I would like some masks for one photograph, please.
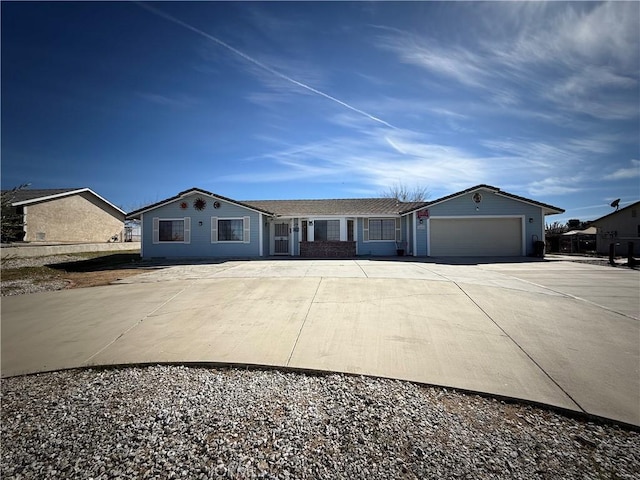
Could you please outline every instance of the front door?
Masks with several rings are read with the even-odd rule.
[[[274,223],[274,234],[273,255],[289,255],[289,237],[290,231],[288,223]]]

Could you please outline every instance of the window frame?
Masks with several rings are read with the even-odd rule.
[[[393,242],[397,243],[402,241],[402,217],[366,217],[362,219],[363,224],[362,227],[362,242],[365,243],[371,242],[378,243],[388,243]],[[393,239],[383,240],[371,240],[371,222],[374,221],[395,221],[394,228],[395,235]],[[382,225],[381,226],[381,232],[383,232]]]
[[[216,217],[211,217],[211,244],[246,244],[250,243],[250,228],[251,218],[250,216],[220,217],[214,216]],[[221,240],[220,237],[219,221],[232,221],[234,220],[238,220],[242,222],[242,240]]]
[[[191,217],[153,217],[152,234],[153,232],[153,244],[190,244]],[[183,222],[183,240],[160,240],[160,222],[173,222]]]
[[[368,242],[397,242],[397,220],[395,217],[387,218],[381,217],[383,218],[368,218]],[[378,221],[382,222],[387,221],[393,223],[393,227],[392,231],[393,233],[393,237],[389,239],[379,238],[381,239],[374,239],[370,236],[372,232],[371,225],[372,220],[374,222]],[[382,237],[383,235],[384,229],[381,223],[381,229],[380,231]]]

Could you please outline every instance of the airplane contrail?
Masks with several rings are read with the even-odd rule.
[[[294,79],[274,69],[254,58],[235,48],[223,41],[160,10],[140,2],[134,2],[139,6],[158,16],[170,21],[185,28],[214,42],[250,62],[278,77],[291,83],[332,101],[350,110],[360,114],[374,121],[396,130],[396,127],[381,119],[319,90]]]

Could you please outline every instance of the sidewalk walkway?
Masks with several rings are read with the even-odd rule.
[[[640,276],[636,271],[565,262],[467,265],[365,260],[283,262],[278,260],[169,267],[135,276],[118,285],[2,298],[2,376],[82,366],[166,362],[203,362],[257,365],[344,372],[389,377],[511,397],[604,417],[640,426],[640,330],[638,292]]]

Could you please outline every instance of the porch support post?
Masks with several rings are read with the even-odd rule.
[[[347,241],[347,222],[345,217],[339,219],[340,225],[340,241]]]
[[[418,256],[417,233],[417,214],[415,211],[412,213],[413,233],[413,256],[416,257]]]
[[[258,237],[259,245],[259,255],[261,258],[264,254],[264,249],[263,228],[263,223],[264,219],[262,213],[260,213],[258,218],[259,224],[259,233]]]
[[[295,254],[295,245],[294,236],[295,234],[294,227],[296,223],[296,219],[292,218],[289,222],[290,238],[289,243],[290,241],[289,251],[290,249],[290,256],[294,256]]]
[[[311,217],[308,220],[308,238],[306,239],[309,243],[314,241],[314,227],[315,219]]]

